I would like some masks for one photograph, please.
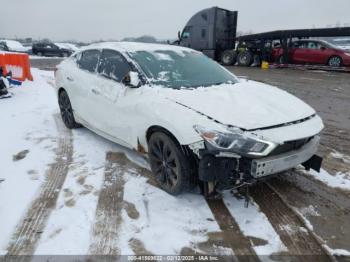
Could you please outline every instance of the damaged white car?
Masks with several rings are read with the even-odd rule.
[[[223,67],[201,53],[187,48],[165,45],[119,42],[117,43],[102,43],[89,46],[62,62],[55,71],[58,101],[63,121],[68,128],[75,128],[82,125],[102,136],[117,143],[147,155],[153,172],[162,188],[170,194],[178,194],[192,186],[199,183],[204,194],[209,195],[215,191],[242,186],[302,164],[307,168],[320,169],[322,159],[315,155],[320,141],[319,134],[323,128],[323,122],[312,108],[299,99],[275,87],[253,81],[241,80]]]

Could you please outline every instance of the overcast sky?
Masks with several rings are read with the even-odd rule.
[[[176,38],[178,30],[182,29],[188,20],[195,12],[208,7],[216,6],[239,11],[238,30],[243,31],[252,31],[256,33],[271,30],[316,27],[324,27],[338,23],[350,25],[350,0],[344,0],[249,0],[126,0],[0,0],[2,11],[0,17],[0,37],[14,38],[19,37],[49,38],[55,41],[69,39],[85,41],[104,39],[121,39],[125,37],[141,36],[147,34],[162,39]]]

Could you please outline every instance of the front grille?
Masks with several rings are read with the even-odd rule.
[[[281,154],[295,150],[297,150],[299,149],[310,141],[313,137],[309,137],[309,138],[285,142],[284,144],[278,146],[272,151],[270,155],[276,155]]]

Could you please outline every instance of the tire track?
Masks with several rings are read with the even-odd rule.
[[[210,208],[220,228],[223,232],[222,234],[223,240],[226,245],[232,249],[236,257],[240,261],[260,261],[251,244],[250,239],[245,236],[241,231],[238,225],[232,216],[224,203],[221,199],[216,200],[207,200],[208,205]]]
[[[44,183],[41,188],[39,195],[32,203],[24,217],[23,221],[18,225],[10,243],[7,249],[7,255],[33,255],[35,251],[38,242],[44,229],[50,214],[56,204],[57,199],[62,187],[68,172],[69,166],[72,162],[73,154],[73,138],[71,130],[66,129],[61,120],[59,115],[54,116],[58,132],[58,136],[55,162],[51,164],[46,173],[46,178]]]
[[[92,255],[110,255],[115,256],[120,255],[121,252],[118,246],[119,230],[122,220],[122,211],[124,207],[124,202],[123,198],[124,192],[124,173],[128,171],[130,167],[130,162],[123,153],[116,153],[108,152],[106,156],[106,160],[103,185],[99,195],[95,218],[95,223],[92,232],[92,238],[90,242],[89,252],[88,253]]]
[[[261,183],[251,188],[251,195],[256,203],[259,205],[260,209],[266,216],[286,247],[288,248],[288,252],[278,255],[280,254],[273,255],[274,257],[279,258],[288,257],[297,261],[335,261],[324,249],[320,242],[304,223],[301,219],[279,195],[266,183]]]

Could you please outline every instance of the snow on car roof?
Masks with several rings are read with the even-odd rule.
[[[165,51],[170,51],[179,52],[188,51],[197,52],[195,50],[179,46],[172,45],[168,44],[156,44],[150,43],[128,42],[101,42],[103,43],[98,43],[87,46],[83,48],[83,50],[87,49],[98,48],[107,48],[115,50],[122,52],[130,52],[145,51],[149,51],[151,52],[164,50]]]
[[[5,42],[8,46],[10,48],[23,48],[23,46],[20,42],[13,40],[2,39],[1,41],[0,39],[0,42]]]

